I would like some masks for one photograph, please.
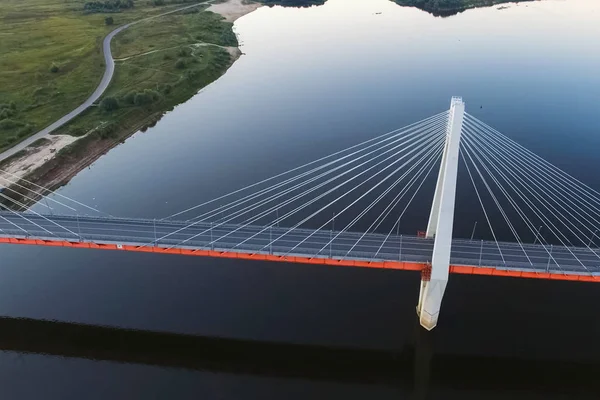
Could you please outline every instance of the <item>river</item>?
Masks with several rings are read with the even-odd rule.
[[[60,192],[116,216],[159,218],[446,109],[453,94],[464,97],[467,111],[594,188],[600,190],[600,121],[600,4],[595,0],[545,1],[472,10],[447,18],[437,18],[417,9],[400,7],[386,0],[330,0],[323,6],[301,9],[265,6],[235,22],[244,54],[223,77],[168,114],[154,128],[137,133],[73,178]],[[415,273],[317,267],[127,253],[10,246],[1,247],[0,315],[51,319],[198,334],[316,344],[396,349],[415,342],[415,314],[419,277]],[[592,284],[452,276],[445,296],[440,323],[428,348],[434,355],[454,355],[469,360],[493,359],[533,360],[541,365],[576,365],[567,374],[586,375],[586,363],[600,364],[599,288]],[[5,352],[0,352],[0,383],[2,398],[94,399],[99,398],[409,398],[412,388],[233,375]],[[446,364],[432,371],[428,398],[560,399],[598,398],[600,391],[594,377],[585,387],[564,387],[531,370],[532,386],[524,389],[506,376],[506,385],[487,386],[481,376],[451,384],[442,378],[462,366]],[[457,199],[457,231],[468,236],[475,220]],[[425,223],[429,211],[424,207],[413,212],[401,229],[411,234]]]

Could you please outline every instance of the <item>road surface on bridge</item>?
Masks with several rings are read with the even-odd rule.
[[[407,235],[391,236],[375,233],[341,232],[325,230],[296,229],[288,233],[288,227],[274,227],[248,226],[202,222],[188,227],[189,223],[181,221],[110,218],[83,216],[42,216],[26,213],[27,221],[20,214],[3,211],[0,215],[0,238],[33,238],[55,241],[89,242],[102,244],[211,250],[257,254],[268,254],[366,261],[399,261],[417,263],[427,263],[431,261],[434,240]],[[454,239],[452,243],[451,264],[474,267],[492,267],[500,269],[600,276],[600,250],[577,247],[545,246],[538,244],[520,244],[475,240]]]

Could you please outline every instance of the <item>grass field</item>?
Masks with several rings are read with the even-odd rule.
[[[19,139],[37,131],[73,109],[79,104],[94,90],[104,71],[101,43],[104,36],[119,25],[148,16],[164,12],[177,6],[168,2],[162,7],[152,6],[150,1],[135,1],[133,8],[114,13],[83,13],[84,0],[1,0],[0,5],[0,150],[16,143]],[[114,17],[114,25],[107,26],[104,19],[108,16]]]
[[[58,151],[56,156],[26,176],[27,181],[53,188],[65,183],[80,170],[133,132],[155,124],[165,112],[193,96],[202,88],[220,77],[231,64],[238,53],[237,40],[232,31],[232,24],[223,21],[221,16],[201,9],[197,12],[178,13],[135,25],[115,38],[112,51],[116,59],[115,75],[99,105],[90,108],[54,133],[85,136]],[[20,195],[32,197],[28,190],[29,184],[22,184],[19,188],[12,188],[16,199],[26,201]],[[111,106],[108,110],[103,104],[111,98]]]
[[[45,127],[82,103],[96,87],[104,71],[104,65],[101,49],[103,37],[117,26],[179,7],[195,0],[133,0],[134,7],[114,12],[88,13],[83,10],[87,0],[0,0],[0,151]],[[213,45],[236,46],[236,40],[229,23],[223,22],[218,15],[191,9],[179,14],[174,14],[136,25],[119,34],[113,42],[113,56],[118,59],[115,79],[107,94],[117,98],[120,107],[109,114],[90,109],[67,128],[58,131],[79,134],[104,122],[132,122],[151,113],[169,109],[193,95],[197,90],[216,79],[227,67],[229,62],[226,50]],[[454,13],[472,7],[502,3],[510,0],[391,0],[403,5],[412,5],[441,15]],[[124,97],[130,92],[150,90],[156,93],[146,93],[154,98],[151,103],[133,104]],[[262,0],[266,3],[302,5],[321,4],[325,0]],[[106,25],[105,17],[113,17],[114,25]]]
[[[190,98],[200,89],[220,77],[233,61],[229,49],[237,47],[237,40],[232,31],[232,24],[223,21],[220,15],[200,9],[195,12],[189,11],[162,17],[158,20],[150,21],[133,26],[117,36],[113,42],[112,51],[116,62],[115,75],[98,108],[94,106],[55,133],[81,135],[95,129],[104,138],[120,138],[139,123],[153,117],[158,116]],[[114,99],[114,106],[109,110],[102,106],[105,98]]]

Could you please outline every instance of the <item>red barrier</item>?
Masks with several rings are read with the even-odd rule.
[[[465,274],[510,277],[521,278],[558,280],[572,281],[595,282],[600,282],[600,276],[583,275],[563,273],[564,274],[552,273],[530,272],[511,270],[502,270],[494,268],[486,268],[462,266],[450,266],[450,273]]]
[[[387,261],[376,261],[342,260],[323,258],[316,258],[296,256],[285,256],[208,250],[171,248],[167,249],[158,247],[110,244],[98,244],[86,242],[77,242],[13,238],[0,238],[0,243],[13,244],[36,245],[59,247],[84,248],[107,250],[115,250],[196,256],[264,261],[297,263],[319,265],[385,269],[417,271],[422,271],[428,267],[427,263]],[[450,273],[462,274],[524,278],[592,282],[600,282],[600,276],[569,274],[527,272],[523,271],[502,270],[491,267],[482,267],[460,266],[450,265]]]

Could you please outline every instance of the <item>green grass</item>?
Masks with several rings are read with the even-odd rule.
[[[118,101],[119,109],[107,111],[101,107],[92,107],[55,133],[64,133],[78,136],[95,129],[104,130],[106,126],[115,127],[113,131],[105,135],[104,139],[111,138],[117,140],[139,126],[140,121],[155,121],[158,116],[190,98],[202,88],[220,77],[231,64],[232,59],[228,51],[220,46],[237,46],[237,40],[232,31],[232,24],[223,21],[220,15],[205,11],[194,13],[179,13],[163,17],[158,20],[145,22],[134,26],[116,37],[113,42],[112,51],[116,61],[115,75],[103,98],[112,97]],[[131,103],[136,95],[144,92],[155,99],[144,104]]]
[[[133,27],[118,35],[113,42],[112,50],[115,60],[134,56],[153,51],[163,51],[177,46],[192,45],[199,43],[208,43],[225,46],[237,46],[237,41],[235,35],[232,31],[232,24],[224,22],[219,15],[207,11],[192,13],[188,12],[184,14],[174,14],[162,17],[158,20],[150,21]]]
[[[1,0],[0,8],[0,105],[14,103],[17,109],[9,118],[16,123],[7,127],[0,126],[0,150],[41,129],[70,111],[86,99],[96,87],[104,71],[104,65],[101,50],[102,39],[108,32],[125,23],[172,9],[174,5],[163,7],[150,6],[150,2],[137,0],[133,9],[107,14],[85,14],[83,10],[84,0]],[[108,14],[114,18],[114,25],[106,27],[104,19]],[[59,67],[57,72],[50,72],[53,65]]]
[[[164,6],[156,7],[151,0],[135,0],[134,8],[115,13],[83,13],[85,0],[0,0],[0,148],[0,152],[48,125],[73,109],[86,99],[96,87],[104,71],[101,49],[102,40],[106,34],[120,25],[148,16],[156,15],[193,0],[166,0]],[[223,22],[219,16],[211,13],[189,10],[181,14],[170,15],[134,26],[118,35],[113,43],[113,57],[127,60],[118,62],[115,82],[109,89],[109,95],[123,96],[126,91],[150,89],[159,90],[158,86],[167,84],[173,87],[172,93],[166,94],[160,102],[142,110],[125,107],[110,115],[88,112],[72,124],[76,129],[66,130],[81,134],[81,130],[103,121],[133,120],[163,109],[167,109],[187,99],[203,86],[215,79],[228,67],[224,50],[214,47],[193,48],[196,43],[209,43],[226,46],[236,46],[237,42],[230,23]],[[415,6],[438,15],[448,15],[472,7],[499,4],[510,0],[392,0],[399,4]],[[303,5],[322,4],[325,0],[262,0],[266,4]],[[107,26],[104,20],[108,15],[114,19],[114,25]],[[180,49],[190,51],[190,55],[179,54]],[[186,68],[176,68],[175,64],[181,59],[180,63]],[[54,65],[58,71],[52,72]]]

